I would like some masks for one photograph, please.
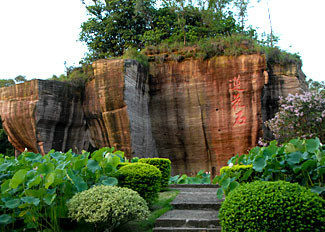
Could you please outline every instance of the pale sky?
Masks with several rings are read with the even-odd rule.
[[[64,62],[68,65],[78,65],[79,60],[84,56],[87,48],[78,41],[81,23],[87,19],[86,11],[80,0],[0,0],[0,79],[14,78],[19,75],[24,75],[29,79],[36,78],[45,79],[50,78],[53,74],[58,75],[65,73]],[[303,62],[303,70],[307,76],[316,80],[325,80],[322,70],[323,62],[322,58],[325,54],[324,37],[325,39],[324,22],[325,0],[269,0],[273,30],[276,35],[280,36],[280,47],[291,52],[296,52],[301,55]],[[267,0],[262,0],[262,2],[249,9],[249,18],[248,23],[259,28],[260,32],[269,32],[269,24],[266,4]]]

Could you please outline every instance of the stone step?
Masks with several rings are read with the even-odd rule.
[[[173,184],[169,185],[169,188],[197,188],[201,189],[208,188],[219,188],[219,186],[218,185],[210,184]]]
[[[204,208],[218,210],[221,206],[223,199],[219,200],[214,192],[180,192],[176,198],[171,203],[171,204],[174,208],[175,209],[206,209]]]
[[[220,226],[219,226],[215,228],[190,228],[172,227],[157,227],[153,228],[153,232],[220,232],[222,231]]]
[[[155,227],[175,227],[188,228],[186,227],[193,228],[214,228],[220,225],[218,217],[218,211],[214,210],[171,210],[166,213],[156,220]]]
[[[194,188],[186,187],[188,188],[176,187],[172,187],[174,188],[170,188],[174,190],[179,190],[181,192],[199,192],[203,193],[202,192],[206,193],[207,192],[216,193],[218,189],[219,188],[201,188],[203,189],[198,188]]]

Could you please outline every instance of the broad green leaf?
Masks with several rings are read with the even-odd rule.
[[[6,214],[2,214],[1,216],[0,214],[0,224],[5,225],[6,225],[12,222],[13,220],[13,219],[10,215]]]
[[[41,188],[39,189],[28,189],[24,191],[26,196],[37,198],[41,198],[40,199],[44,197],[46,193],[46,192],[45,188]]]
[[[223,179],[220,184],[220,187],[224,190],[225,190],[229,187],[231,180],[229,177],[224,179]]]
[[[55,199],[57,195],[55,194],[46,194],[46,195],[43,199],[46,204],[48,205],[52,205],[52,204]]]
[[[177,180],[177,184],[186,184],[187,175],[185,174],[184,174]]]
[[[319,150],[320,140],[317,138],[313,139],[310,139],[306,140],[307,151],[311,153],[315,152],[318,148]]]
[[[18,187],[20,184],[24,182],[26,174],[27,174],[27,170],[23,169],[22,169],[18,171],[14,174],[14,175],[10,182],[9,186],[14,189]]]
[[[303,170],[308,170],[309,168],[309,170],[317,167],[317,161],[315,160],[309,160],[305,161],[301,166],[302,171]]]
[[[40,175],[37,175],[29,181],[28,182],[27,184],[28,188],[32,188],[32,187],[37,185],[42,181],[42,177],[41,179]]]
[[[50,186],[54,183],[56,175],[55,172],[52,172],[48,174],[45,179],[45,188],[48,189],[49,187]]]
[[[259,157],[255,159],[253,166],[254,170],[259,171],[257,172],[262,172],[264,168],[265,168],[267,163],[266,164],[266,160],[265,157]]]
[[[200,170],[197,174],[196,176],[200,176],[204,174],[205,173],[204,170]]]
[[[116,178],[112,177],[109,177],[107,178],[103,180],[102,179],[102,184],[108,186],[114,186],[118,184],[118,180]]]
[[[80,160],[76,160],[73,165],[73,168],[76,172],[77,170],[79,171],[84,167],[85,167],[87,163],[87,159],[78,159]]]
[[[295,146],[291,143],[287,143],[285,147],[285,153],[289,154],[290,153],[297,151],[296,150]]]
[[[71,169],[67,170],[66,169],[66,174],[68,178],[74,185],[77,189],[78,192],[81,192],[88,189],[88,185],[87,184],[83,179],[82,177],[75,175]]]
[[[319,194],[323,194],[321,193],[325,192],[325,187],[316,186],[312,186],[314,187],[311,187],[311,191],[316,193]]]
[[[12,166],[12,163],[6,162],[8,163],[4,163],[0,165],[0,172],[2,172],[6,171],[8,167]]]
[[[11,199],[13,200],[6,201],[5,204],[6,207],[12,209],[17,208],[20,204],[21,200],[20,202],[20,199]]]
[[[40,203],[40,199],[38,198],[33,197],[29,196],[25,197],[22,197],[21,200],[26,203],[30,204],[34,204],[36,206]]]
[[[177,176],[170,177],[169,182],[171,184],[172,184],[176,183],[177,179],[178,181],[179,175],[175,175]]]
[[[42,158],[43,157],[39,154],[36,154],[32,152],[28,152],[24,154],[24,157],[26,161],[33,162],[39,162]]]
[[[249,169],[246,171],[245,172],[243,176],[240,180],[243,181],[249,180],[248,179],[251,175],[253,173],[253,169]]]
[[[120,162],[120,158],[114,155],[115,156],[109,156],[108,159],[108,164],[109,164],[114,168],[118,167],[117,166]]]
[[[38,169],[37,170],[38,173],[43,174],[47,174],[55,170],[55,168],[54,164],[49,161],[45,162],[39,165]]]
[[[3,183],[1,185],[1,193],[4,194],[8,192],[11,188],[10,187],[10,179],[7,180]]]
[[[97,172],[96,171],[101,169],[101,168],[98,163],[97,161],[93,160],[88,160],[87,168],[93,173]]]
[[[303,153],[299,152],[293,152],[289,154],[288,157],[287,162],[291,165],[293,165],[299,163],[300,161],[303,157]]]
[[[240,185],[237,181],[234,181],[230,183],[229,188],[229,192],[233,191],[235,189]]]
[[[219,176],[215,176],[213,180],[212,179],[212,184],[217,184],[219,180]]]
[[[222,188],[219,188],[217,191],[217,195],[218,199],[222,199],[224,192]]]

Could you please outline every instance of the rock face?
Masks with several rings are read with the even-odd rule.
[[[131,156],[146,157],[153,157],[157,156],[171,159],[173,174],[187,173],[192,175],[202,169],[215,173],[235,154],[243,154],[256,145],[259,137],[271,135],[262,126],[262,122],[272,117],[278,108],[277,102],[278,97],[298,92],[305,88],[304,76],[298,65],[275,65],[267,67],[264,55],[253,54],[236,57],[216,57],[206,60],[190,58],[184,58],[177,61],[170,60],[150,62],[149,72],[135,60],[100,60],[93,63],[94,77],[87,82],[84,91],[70,84],[54,81],[35,80],[14,86],[0,89],[0,115],[10,141],[18,151],[22,151],[26,148],[34,152],[46,153],[52,148],[63,151],[70,149],[77,151],[88,148],[89,143],[94,147],[113,146]]]
[[[268,79],[266,84],[264,87],[262,95],[262,118],[263,122],[264,122],[274,117],[279,108],[278,101],[280,96],[286,97],[290,94],[302,93],[303,91],[307,89],[307,84],[305,80],[306,78],[305,74],[301,71],[301,64],[289,64],[285,65],[277,64],[268,65]],[[266,139],[272,139],[274,138],[270,130],[266,128],[263,123],[263,137]]]
[[[140,157],[152,157],[157,156],[156,146],[152,137],[151,122],[148,109],[149,95],[148,76],[146,71],[138,62],[131,60],[98,60],[93,65],[95,78],[88,83],[86,87],[85,94],[84,109],[90,133],[91,142],[93,146],[99,148],[105,146],[114,146],[130,155],[131,154]]]
[[[150,110],[154,137],[156,141],[159,156],[171,159],[174,173],[194,173],[202,169],[209,171],[215,170],[226,164],[229,158],[238,153],[243,154],[250,148],[256,145],[258,137],[262,135],[261,126],[261,96],[265,80],[263,73],[266,68],[265,59],[259,55],[250,55],[235,57],[218,57],[204,61],[196,60],[186,60],[178,63],[173,61],[156,64],[152,64],[150,68],[151,80],[150,84],[151,90]]]
[[[62,82],[38,80],[33,80],[26,83],[0,89],[0,114],[4,128],[8,134],[9,140],[17,150],[21,152],[26,148],[30,151],[37,152],[44,154],[53,148],[59,151],[64,151],[71,148],[76,151],[80,151],[88,147],[88,139],[82,106],[82,92],[75,87]]]

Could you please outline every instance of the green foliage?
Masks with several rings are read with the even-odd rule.
[[[244,231],[254,231],[258,232],[263,231],[267,232],[282,231],[325,231],[325,200],[304,187],[294,184],[282,181],[268,182],[257,181],[252,183],[244,184],[239,187],[227,196],[220,210],[219,217],[223,231],[231,232]]]
[[[250,150],[248,154],[240,156],[236,155],[229,160],[229,163],[249,165],[253,165],[254,172],[248,173],[246,177],[250,179],[250,175],[256,175],[253,177],[265,181],[274,181],[281,180],[299,184],[308,188],[324,197],[325,191],[325,147],[321,145],[320,141],[317,137],[316,139],[293,139],[288,142],[278,146],[276,141],[272,141],[268,147],[256,147]],[[220,176],[215,178],[215,183],[219,183],[222,187],[217,197],[222,197],[223,193],[227,194],[239,186],[237,179],[237,177],[229,178],[223,178],[226,176]]]
[[[138,162],[142,163],[146,163],[152,165],[156,167],[160,170],[162,176],[161,183],[161,188],[164,188],[168,186],[169,178],[170,180],[171,168],[171,162],[169,159],[161,158],[143,158],[138,160]]]
[[[203,171],[205,170],[200,170],[194,177],[190,177],[185,174],[181,175],[177,175],[169,178],[169,184],[211,184],[210,173],[206,172]]]
[[[55,75],[51,76],[53,77],[49,79],[51,80],[55,80],[64,82],[68,82],[72,84],[81,88],[83,88],[84,87],[86,82],[90,79],[93,78],[93,70],[91,65],[84,64],[80,67],[76,67],[70,66],[71,67],[66,67],[66,74],[62,74],[58,77]]]
[[[154,10],[154,1],[150,0],[101,0],[97,0],[88,5],[84,3],[89,15],[89,19],[81,25],[80,41],[85,42],[88,47],[90,52],[84,61],[92,61],[98,59],[124,55],[123,54],[124,50],[131,47],[140,48],[144,46],[140,36],[150,27]]]
[[[293,54],[287,52],[282,50],[278,47],[261,46],[261,50],[264,54],[265,53],[268,65],[280,64],[282,65],[293,64],[297,64],[301,66],[302,66],[302,62],[300,57],[297,53]]]
[[[0,119],[0,153],[5,155],[6,156],[13,156],[15,151],[14,150],[13,146],[11,144],[8,139],[8,137],[3,128],[1,118]]]
[[[218,35],[229,35],[240,32],[244,34],[243,28],[238,25],[230,9],[232,2],[237,2],[237,0],[217,1],[210,1],[209,4],[201,2],[197,4],[190,1],[162,1],[160,7],[155,7],[155,1],[149,0],[125,0],[121,1],[115,0],[93,0],[91,5],[85,5],[90,17],[88,20],[81,25],[80,41],[85,42],[89,49],[89,53],[84,61],[89,62],[99,59],[120,56],[129,48],[134,48],[140,50],[149,45],[157,45],[163,42],[169,43],[178,42],[185,44],[197,41],[203,38],[212,38]]]
[[[149,210],[146,202],[138,193],[130,189],[110,186],[96,186],[92,188],[76,194],[69,200],[67,204],[69,211],[69,217],[75,220],[79,221],[83,220],[89,223],[101,225],[103,229],[108,229],[108,231],[112,231],[119,225],[124,224],[132,220],[146,220],[149,214]]]
[[[148,69],[149,65],[148,61],[148,57],[145,55],[141,53],[134,48],[128,48],[122,57],[124,59],[132,59],[137,61],[141,64],[146,68]]]
[[[234,165],[232,166],[225,166],[220,169],[220,173],[221,177],[224,173],[226,178],[231,178],[236,177],[236,179],[239,183],[252,182],[254,178],[253,173],[253,165]]]
[[[114,148],[103,148],[92,153],[84,152],[79,155],[72,153],[71,150],[65,153],[57,152],[53,150],[44,156],[30,152],[24,152],[17,158],[0,156],[0,182],[1,188],[0,211],[0,218],[9,219],[2,223],[6,229],[13,228],[16,220],[20,218],[24,220],[25,227],[30,229],[39,230],[50,229],[54,231],[59,231],[58,218],[67,216],[67,208],[65,204],[75,193],[83,191],[94,185],[116,185],[118,180],[110,175],[116,170],[117,165],[123,160],[124,156],[123,152],[119,151],[114,152]]]
[[[142,163],[135,163],[124,166],[117,171],[115,176],[118,178],[118,185],[122,187],[126,187],[136,191],[149,203],[152,203],[158,197],[158,193],[160,190],[161,178],[161,173],[159,169],[154,166],[148,164]]]

